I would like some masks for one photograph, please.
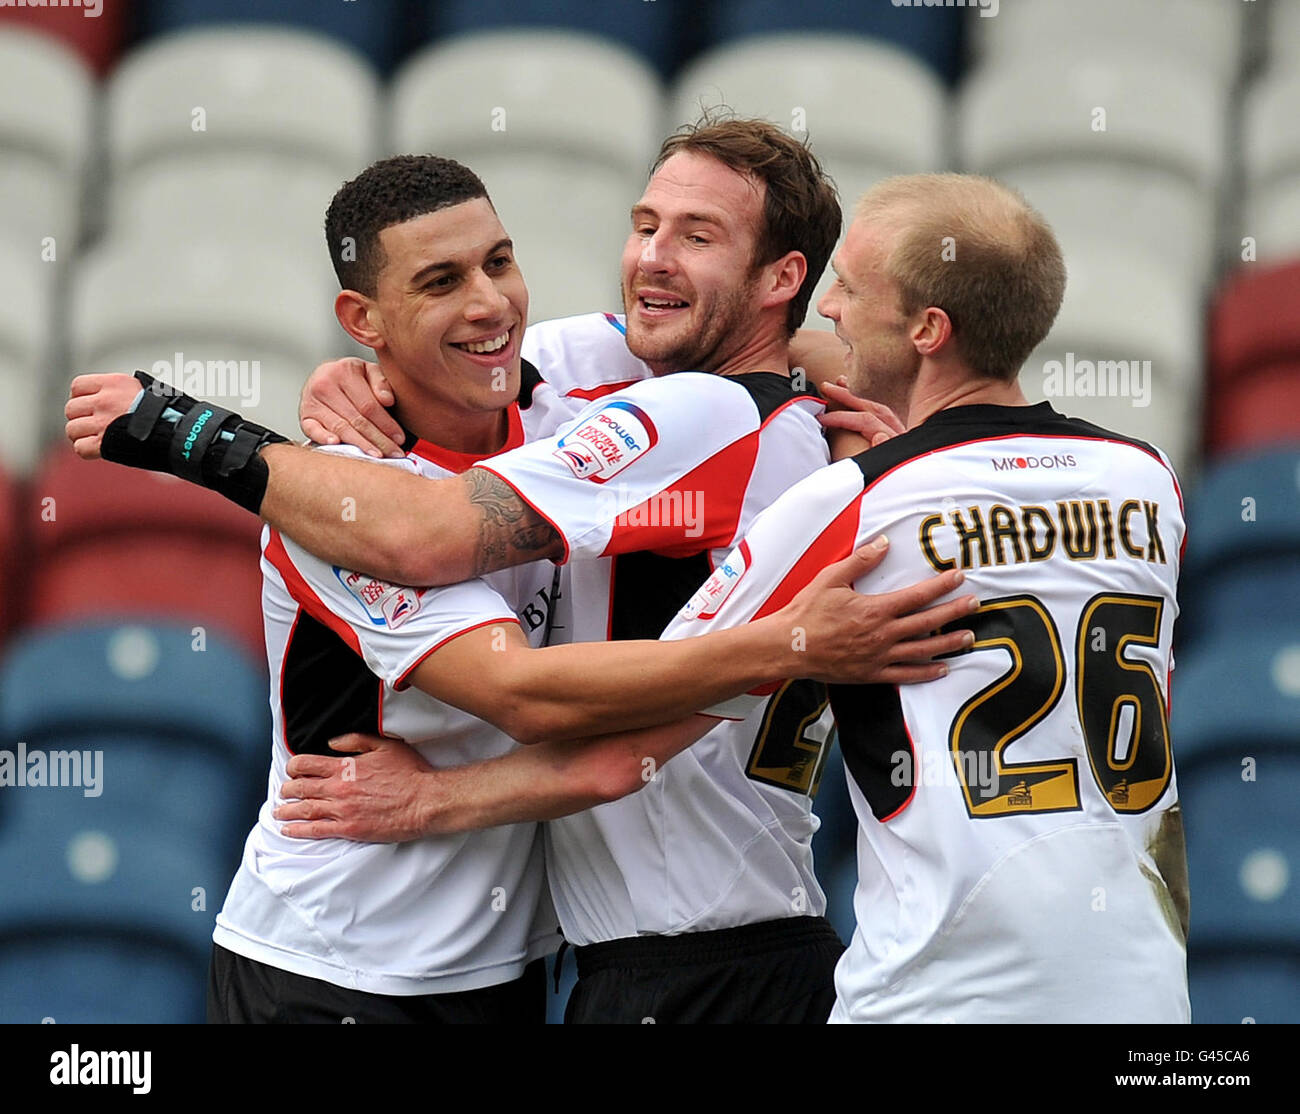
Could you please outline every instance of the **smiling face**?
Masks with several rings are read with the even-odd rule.
[[[517,397],[520,383],[520,345],[527,318],[528,291],[514,258],[512,243],[490,203],[482,197],[382,228],[379,235],[384,261],[377,278],[375,298],[369,300],[370,322],[381,342],[374,345],[400,403],[414,392],[454,413],[500,411]]]
[[[817,304],[817,311],[835,323],[835,332],[847,347],[845,360],[851,388],[859,395],[885,403],[901,415],[907,413],[907,402],[921,365],[921,357],[910,337],[913,322],[903,311],[898,285],[886,270],[893,235],[885,224],[860,218],[852,224],[840,250],[831,262],[837,280]]]
[[[685,151],[670,157],[652,178],[632,213],[633,228],[625,246],[622,263],[624,309],[627,316],[627,344],[632,353],[648,363],[657,374],[682,370],[715,371],[757,328],[759,313],[759,271],[753,262],[764,204],[765,186],[709,157]]]

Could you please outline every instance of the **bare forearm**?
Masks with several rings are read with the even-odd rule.
[[[526,505],[508,485],[483,469],[471,468],[458,477],[434,480],[356,460],[348,460],[287,445],[274,445],[263,451],[270,474],[261,517],[309,551],[334,564],[399,584],[444,586],[540,558],[559,557],[564,548],[554,528]]]
[[[717,722],[699,715],[656,728],[615,734],[584,742],[557,741],[519,750],[497,759],[458,768],[440,770],[428,778],[421,792],[426,804],[426,832],[431,835],[477,830],[510,823],[552,820],[627,796],[650,782],[667,761],[706,733]]]
[[[795,650],[793,632],[778,616],[700,637],[671,641],[637,641],[575,644],[515,653],[508,697],[519,709],[527,709],[526,740],[585,737],[609,733],[612,724],[627,731],[673,721],[766,683],[794,676],[803,664]]]
[[[473,576],[474,538],[469,516],[451,513],[459,496],[457,480],[430,480],[400,470],[342,458],[289,445],[272,445],[263,452],[271,475],[261,509],[262,517],[304,548],[335,565],[398,583],[451,584]],[[413,554],[420,554],[420,572],[439,574],[434,578],[411,579]]]

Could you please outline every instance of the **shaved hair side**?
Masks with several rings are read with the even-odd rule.
[[[994,179],[968,174],[938,173],[885,178],[859,200],[855,219],[884,225],[894,238],[885,269],[899,287],[903,313],[909,315],[931,306],[942,309],[952,321],[954,342],[964,362],[978,374],[1011,382],[1037,345],[1046,337],[1061,307],[1066,283],[1066,270],[1059,245],[1047,221],[1016,191]]]

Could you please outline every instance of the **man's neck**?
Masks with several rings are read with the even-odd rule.
[[[961,406],[976,405],[1023,406],[1030,405],[1020,387],[1018,379],[1007,381],[972,377],[967,373],[959,378],[946,377],[927,382],[925,375],[921,376],[909,402],[905,421],[908,429],[916,428],[939,411]]]

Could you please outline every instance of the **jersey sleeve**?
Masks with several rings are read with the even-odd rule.
[[[756,518],[750,530],[664,630],[661,639],[694,637],[737,626],[774,613],[791,601],[823,568],[850,555],[858,543],[862,474],[850,459],[821,469],[792,487]],[[706,714],[735,719],[747,718],[780,683],[776,681],[706,710]]]
[[[277,571],[294,603],[335,633],[362,658],[371,672],[396,688],[405,688],[414,668],[447,641],[482,626],[519,622],[505,599],[482,580],[472,580],[441,588],[423,589],[397,585],[324,562],[272,529],[264,548],[264,560]],[[418,475],[420,471],[410,460],[372,461],[376,466],[402,466]]]
[[[676,557],[730,545],[735,539],[745,493],[758,454],[760,423],[758,410],[742,387],[719,376],[685,372],[646,381],[594,400],[554,437],[532,443],[477,464],[508,482],[529,505],[554,526],[565,542],[566,556],[600,557],[645,549]]]

